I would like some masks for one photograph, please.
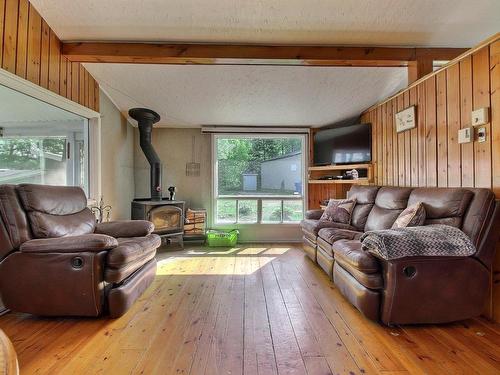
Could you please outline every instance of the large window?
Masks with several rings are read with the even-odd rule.
[[[304,145],[304,136],[289,136],[215,135],[215,143],[215,197],[216,201],[215,220],[217,224],[286,223],[294,223],[300,221],[303,217],[303,192],[304,166],[305,162],[303,153]]]
[[[80,186],[89,194],[89,132],[88,119],[49,104],[4,86],[0,85],[0,184],[36,183],[40,184]]]
[[[23,129],[5,129],[6,134],[0,138],[0,184],[36,183],[38,184],[79,186],[88,191],[88,155],[86,139],[88,135],[87,126],[82,123],[78,127],[61,125],[61,130],[51,129],[38,129],[34,135],[27,135]]]

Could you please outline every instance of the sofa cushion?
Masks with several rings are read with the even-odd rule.
[[[87,200],[84,192],[80,187],[66,186],[55,186],[31,184],[20,184],[17,188],[21,201],[26,211],[36,211],[54,215],[64,215],[73,214],[81,211],[87,207]]]
[[[49,238],[89,234],[94,232],[95,222],[95,218],[91,211],[87,208],[87,200],[85,194],[81,188],[68,186],[53,186],[30,184],[21,184],[17,188],[21,203],[28,216],[32,233],[34,238]]]
[[[346,224],[350,224],[352,212],[356,203],[356,199],[330,199],[327,206],[320,219],[320,220],[329,221]]]
[[[384,284],[382,274],[380,273],[366,273],[358,269],[347,262],[341,257],[335,259],[338,266],[339,265],[356,279],[359,283],[367,288],[372,289],[383,289]]]
[[[300,225],[303,231],[306,232],[311,233],[317,236],[320,229],[325,228],[338,228],[342,229],[355,230],[355,228],[348,224],[339,223],[335,222],[321,220],[305,219],[300,222]]]
[[[333,257],[333,253],[332,246],[336,241],[342,240],[346,240],[359,239],[363,233],[361,232],[351,230],[335,228],[322,228],[318,233],[317,243],[322,250],[330,256]]]
[[[355,239],[359,239],[364,232],[355,231],[347,229],[333,228],[323,228],[318,232],[318,236],[326,241],[331,244],[341,239],[348,239],[350,240]]]
[[[426,217],[425,207],[421,202],[417,202],[417,203],[409,206],[400,214],[392,226],[392,229],[401,228],[407,227],[420,226],[424,225]]]
[[[431,224],[444,224],[460,228],[462,224],[462,220],[465,213],[473,196],[472,192],[466,189],[460,188],[416,188],[411,193],[408,201],[408,205],[412,205],[417,202],[423,202],[426,212],[426,225]]]
[[[108,252],[107,265],[111,267],[118,268],[141,258],[145,255],[151,253],[151,251],[155,251],[161,244],[161,240],[159,236],[155,234],[151,234],[143,237],[139,237],[117,238],[118,246]]]
[[[352,212],[351,225],[355,227],[357,230],[362,231],[364,230],[369,213],[373,207],[379,188],[378,186],[354,185],[350,188],[347,194],[347,198],[352,198],[356,199],[356,204]]]
[[[391,187],[382,187],[378,190],[374,205],[368,216],[364,231],[390,229],[399,215],[408,205],[408,199],[412,190],[411,188]]]
[[[377,259],[369,253],[362,250],[362,246],[360,240],[339,240],[332,245],[335,259],[339,259],[343,262],[348,264],[362,272],[367,273],[376,273],[380,271],[380,266]]]
[[[53,238],[67,236],[75,236],[79,235],[90,234],[94,232],[95,224],[95,217],[91,211],[87,208],[77,213],[66,215],[52,215],[36,211],[28,212],[28,216],[33,234],[34,238]]]

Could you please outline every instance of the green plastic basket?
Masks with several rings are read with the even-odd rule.
[[[207,240],[208,246],[213,247],[232,247],[236,245],[238,238],[239,231],[237,230],[226,231],[216,230],[207,230]]]

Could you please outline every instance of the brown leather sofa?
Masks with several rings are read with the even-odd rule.
[[[306,213],[306,219],[301,222],[304,249],[307,255],[323,269],[333,280],[337,288],[355,307],[372,320],[379,320],[388,325],[397,324],[440,323],[460,320],[480,315],[484,310],[489,293],[491,268],[500,231],[499,220],[500,204],[489,189],[463,188],[414,188],[367,186],[353,186],[348,193],[348,197],[357,199],[350,225],[319,221],[323,210],[311,210]],[[427,216],[425,224],[445,224],[457,227],[470,237],[477,250],[472,257],[407,257],[390,261],[378,258],[363,250],[359,239],[365,231],[389,229],[403,209],[417,202],[423,202]]]
[[[152,232],[155,226],[147,221],[121,221],[96,224],[94,216],[88,208],[85,194],[80,188],[24,184],[18,185],[0,185],[0,296],[7,309],[44,316],[98,316],[106,313],[115,318],[123,315],[152,282],[156,272],[155,250],[160,246],[160,238]]]

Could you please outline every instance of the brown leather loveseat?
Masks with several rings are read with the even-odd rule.
[[[45,316],[98,316],[106,313],[115,318],[123,315],[154,279],[156,271],[155,255],[161,239],[151,232],[155,229],[149,221],[120,221],[96,224],[94,216],[88,208],[85,194],[80,188],[24,184],[19,185],[0,185],[0,296],[5,306],[11,310]]]
[[[358,309],[370,319],[379,320],[388,325],[395,324],[438,323],[455,321],[480,315],[484,310],[490,287],[490,274],[496,246],[499,239],[499,204],[490,190],[471,188],[416,188],[365,186],[353,186],[348,193],[348,198],[356,198],[357,203],[353,211],[350,224],[320,221],[322,210],[309,210],[301,224],[303,235],[303,247],[308,256],[322,268],[333,280],[339,291]],[[389,261],[373,255],[363,250],[360,238],[363,233],[368,231],[390,229],[401,212],[408,206],[422,201],[427,214],[425,224],[445,224],[459,228],[471,239],[477,250],[475,254],[469,257],[427,256],[410,256]]]

